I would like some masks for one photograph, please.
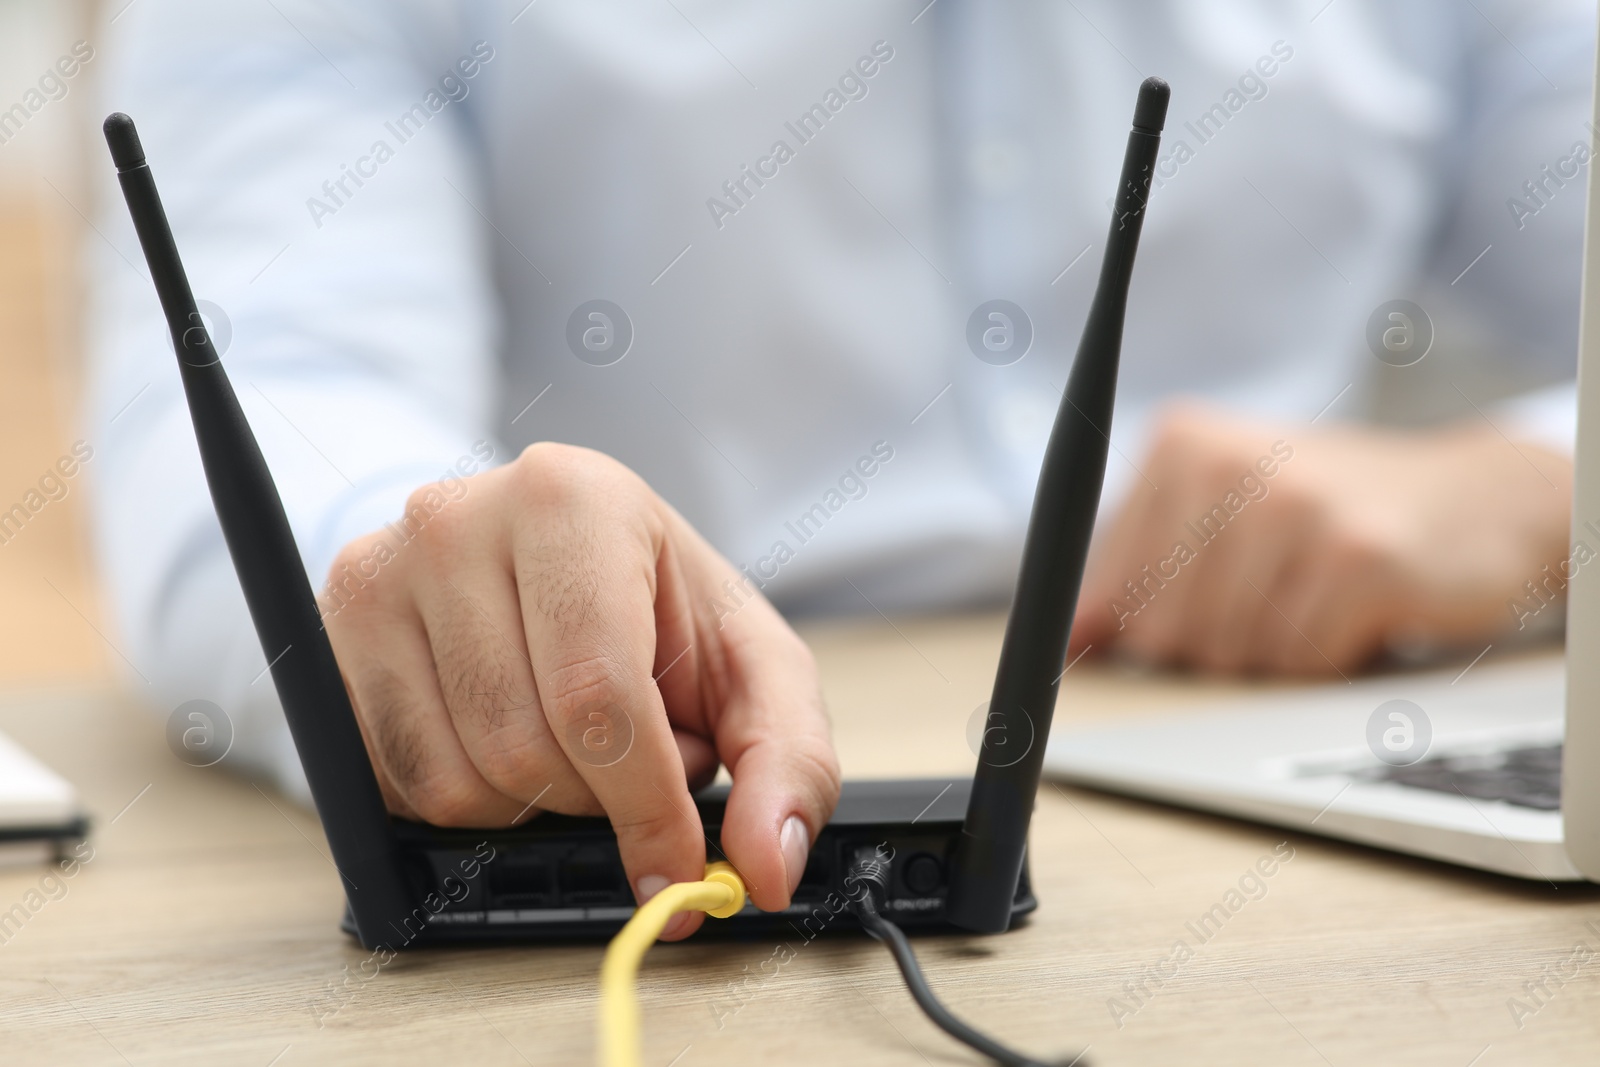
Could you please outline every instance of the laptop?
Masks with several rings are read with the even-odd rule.
[[[4,735],[0,735],[0,868],[25,864],[48,863],[63,856],[70,845],[84,838],[88,825],[75,788]],[[0,917],[0,942],[8,931],[4,915]]]
[[[1569,584],[1565,659],[1549,656],[1433,673],[1385,676],[1258,697],[1230,705],[1089,728],[1058,728],[1047,744],[1045,772],[1066,782],[1299,830],[1523,878],[1557,881],[1600,881],[1600,566],[1580,566]],[[1576,559],[1600,551],[1600,297],[1600,172],[1589,168],[1578,378],[1578,419],[1572,537]]]

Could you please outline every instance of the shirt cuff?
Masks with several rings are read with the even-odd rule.
[[[1575,382],[1569,381],[1556,386],[1530,392],[1503,402],[1496,407],[1495,424],[1511,439],[1540,445],[1560,454],[1571,456],[1575,453],[1577,407]]]

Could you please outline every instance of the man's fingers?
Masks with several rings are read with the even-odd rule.
[[[402,812],[441,826],[509,825],[524,805],[496,790],[477,771],[458,738],[433,673],[433,661],[422,622],[409,606],[381,604],[374,590],[365,602],[358,598],[329,620],[328,630],[381,782],[402,801]]]
[[[718,749],[734,778],[720,836],[728,858],[746,879],[752,900],[764,910],[786,908],[805,870],[811,844],[834,810],[840,791],[840,769],[830,741],[830,729],[809,650],[764,601],[724,628],[726,661],[720,665],[726,686],[725,700],[715,728]]]
[[[1346,573],[1320,553],[1312,553],[1300,564],[1290,569],[1281,600],[1275,599],[1273,617],[1266,622],[1266,630],[1275,633],[1272,668],[1279,672],[1317,677],[1339,676],[1355,670],[1377,644],[1376,618],[1370,612],[1369,591],[1359,574]]]
[[[1192,593],[1181,625],[1186,638],[1184,658],[1190,663],[1208,670],[1235,672],[1246,666],[1253,652],[1249,642],[1259,610],[1264,606],[1258,590],[1264,589],[1265,570],[1276,570],[1278,555],[1290,547],[1270,530],[1261,530],[1237,521],[1208,546],[1205,557],[1196,561],[1197,573],[1191,576]]]
[[[712,783],[720,766],[720,760],[712,742],[701,734],[674,728],[673,735],[678,747],[690,791],[695,794]]]
[[[1334,557],[1322,571],[1323,588],[1310,593],[1305,630],[1309,640],[1337,673],[1350,673],[1368,664],[1384,647],[1393,620],[1403,613],[1403,605],[1396,599],[1405,596],[1380,551],[1357,540],[1349,540],[1332,551]]]
[[[1234,614],[1228,621],[1229,627],[1244,650],[1244,656],[1238,663],[1239,669],[1254,672],[1268,672],[1275,669],[1273,647],[1284,624],[1278,607],[1284,600],[1284,595],[1298,566],[1299,548],[1290,549],[1281,541],[1272,541],[1239,579]]]
[[[707,733],[734,780],[720,830],[723,852],[745,880],[752,902],[768,911],[786,907],[806,868],[812,840],[831,816],[840,794],[840,773],[812,653],[774,608],[669,508],[665,514],[680,567],[663,570],[656,615],[663,639],[676,643],[696,642],[693,654],[696,700],[673,682],[679,667],[669,667],[660,677],[677,725]]]
[[[772,911],[787,907],[805,872],[812,844],[838,801],[839,770],[829,751],[813,743],[801,748],[783,740],[768,738],[746,748],[739,758],[722,828],[722,845],[730,861],[746,881],[752,901],[762,909]]]
[[[656,567],[664,536],[663,518],[649,504],[649,492],[629,471],[598,453],[558,446],[534,446],[506,475],[517,479],[524,518],[514,524],[511,551],[520,597],[520,610],[540,700],[547,722],[575,769],[599,799],[617,835],[621,858],[640,902],[669,884],[703,877],[706,850],[702,825],[687,786],[685,767],[651,670],[656,660]],[[668,928],[667,937],[682,936],[697,924],[685,916]]]
[[[1128,564],[1124,601],[1128,613],[1118,641],[1137,658],[1153,663],[1172,663],[1186,653],[1191,636],[1185,627],[1199,597],[1199,589],[1204,583],[1204,569],[1215,561],[1207,558],[1213,547],[1199,543],[1184,526],[1186,517],[1203,509],[1205,486],[1183,476],[1170,460],[1154,466],[1164,488],[1152,495],[1154,503],[1144,519],[1145,530],[1138,537],[1147,554]],[[1180,541],[1186,547],[1183,553],[1175,551]]]
[[[1315,556],[1319,543],[1320,512],[1308,500],[1281,489],[1258,517],[1272,534],[1252,560],[1249,570],[1241,579],[1240,613],[1234,624],[1250,652],[1242,667],[1251,671],[1280,672],[1288,661],[1304,652],[1304,642],[1286,620],[1287,612],[1303,608],[1298,593],[1317,565]]]
[[[461,552],[459,539],[446,539],[441,548],[452,555],[446,572],[441,560],[416,572],[412,589],[426,623],[441,692],[459,738],[478,773],[501,793],[542,809],[578,815],[601,814],[600,805],[587,783],[573,768],[543,714],[528,652],[516,589],[506,561],[507,550],[489,543]]]
[[[1139,568],[1133,561],[1139,558],[1154,522],[1157,505],[1156,491],[1141,481],[1121,505],[1106,534],[1096,539],[1088,562],[1076,612],[1069,658],[1091,643],[1104,645],[1120,639],[1126,628],[1130,608],[1123,583]]]

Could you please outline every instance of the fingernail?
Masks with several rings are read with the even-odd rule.
[[[808,830],[799,816],[793,815],[784,822],[780,835],[780,846],[784,859],[789,893],[791,898],[799,885],[807,865],[810,843]]]
[[[670,882],[668,878],[658,875],[649,875],[638,878],[636,886],[636,895],[641,906],[668,886]]]
[[[640,904],[644,904],[671,884],[670,879],[659,875],[649,875],[638,878],[636,885],[636,894]],[[688,913],[678,913],[669,920],[661,935],[662,939],[671,939],[681,934],[693,917]]]

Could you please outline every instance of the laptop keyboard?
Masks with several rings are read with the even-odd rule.
[[[1539,810],[1559,810],[1562,745],[1558,744],[1516,748],[1491,753],[1427,758],[1408,766],[1384,766],[1363,768],[1351,774],[1356,780],[1389,783],[1453,794],[1462,794],[1471,799],[1496,800]]]

